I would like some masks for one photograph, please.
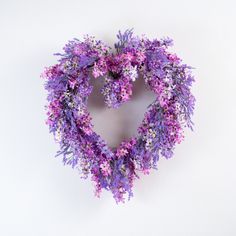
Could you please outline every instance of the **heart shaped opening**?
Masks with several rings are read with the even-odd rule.
[[[144,114],[149,104],[151,104],[155,99],[154,93],[149,90],[145,87],[144,79],[139,76],[133,84],[133,93],[131,99],[127,102],[123,104],[118,108],[108,108],[104,102],[104,98],[101,94],[101,90],[104,84],[104,78],[91,79],[91,84],[93,87],[93,91],[88,100],[88,109],[92,117],[92,123],[94,126],[94,131],[100,135],[106,141],[108,146],[113,149],[118,147],[122,141],[127,140],[137,135],[137,130],[141,123],[144,117]]]

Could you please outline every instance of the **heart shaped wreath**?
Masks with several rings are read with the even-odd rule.
[[[84,178],[90,176],[95,183],[95,192],[98,197],[102,189],[110,190],[117,202],[124,202],[126,193],[131,198],[134,179],[138,177],[138,171],[148,174],[151,168],[156,168],[159,157],[171,158],[176,143],[180,143],[183,139],[183,127],[192,128],[191,116],[193,112],[195,99],[190,90],[191,85],[194,79],[191,73],[191,67],[181,63],[181,59],[174,54],[167,51],[168,47],[172,45],[172,41],[168,38],[159,40],[150,40],[144,36],[140,37],[134,36],[132,30],[127,30],[123,33],[117,33],[118,41],[115,45],[115,52],[108,46],[101,41],[89,36],[85,36],[83,41],[76,39],[70,41],[65,45],[63,54],[54,54],[60,56],[59,63],[51,67],[46,68],[42,75],[46,80],[45,87],[48,92],[47,123],[56,140],[60,145],[60,150],[57,155],[63,155],[63,162],[79,170]],[[136,79],[144,79],[147,88],[155,93],[156,99],[148,107],[138,131],[138,136],[122,142],[118,148],[111,149],[101,137],[93,131],[93,127],[87,105],[88,98],[93,89],[90,80],[104,78],[104,85],[101,92],[108,107],[117,108],[131,98],[133,83]]]

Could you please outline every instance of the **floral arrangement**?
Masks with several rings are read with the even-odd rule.
[[[183,140],[185,127],[193,128],[191,117],[193,113],[195,99],[190,90],[194,78],[191,74],[191,67],[183,63],[179,57],[167,50],[172,44],[172,40],[168,38],[159,40],[157,39],[151,40],[144,36],[140,37],[134,36],[132,30],[127,30],[123,33],[117,33],[118,41],[115,45],[115,52],[103,42],[90,36],[85,36],[83,40],[74,39],[65,45],[63,54],[55,54],[61,57],[56,65],[46,68],[42,75],[45,80],[45,88],[48,92],[47,123],[56,140],[61,145],[57,155],[62,155],[64,164],[70,165],[79,170],[83,178],[90,176],[95,185],[95,193],[99,197],[102,189],[111,191],[116,202],[124,202],[127,195],[128,199],[133,195],[132,190],[134,181],[140,172],[148,174],[152,168],[156,168],[159,157],[171,158],[175,145]],[[137,79],[144,79],[147,88],[155,93],[156,99],[148,107],[136,136],[124,141],[116,148],[110,148],[102,138],[94,131],[87,105],[88,98],[94,89],[90,83],[91,79],[103,79],[104,83],[101,93],[104,97],[105,102],[109,108],[117,108],[131,99],[133,84]]]

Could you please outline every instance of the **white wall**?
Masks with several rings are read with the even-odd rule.
[[[235,187],[236,181],[235,120],[236,110],[235,42],[236,38],[235,27],[235,2],[230,0],[166,1],[155,0],[135,1],[122,0],[116,1],[109,0],[93,1],[76,0],[34,1],[0,0],[0,100],[1,104],[0,123],[0,235],[4,236],[85,235],[162,235],[231,236],[236,235],[236,192]],[[196,132],[187,131],[185,141],[177,147],[174,159],[159,161],[159,171],[154,171],[148,176],[143,177],[135,183],[134,198],[125,204],[116,205],[110,193],[104,192],[101,199],[94,198],[93,187],[90,181],[81,180],[77,172],[69,167],[64,167],[60,159],[55,159],[54,154],[58,148],[44,123],[45,118],[44,105],[46,101],[46,94],[43,88],[43,82],[39,75],[45,66],[54,64],[57,60],[52,54],[60,51],[66,41],[75,37],[79,38],[88,33],[113,44],[118,29],[134,28],[136,34],[145,33],[149,38],[167,36],[174,39],[175,45],[173,50],[181,56],[185,62],[195,67],[196,82],[193,89],[197,101],[194,119]],[[121,108],[121,112],[113,111],[91,107],[95,127],[110,144],[116,144],[123,135],[129,135],[136,129],[150,98],[145,92],[135,100]],[[130,129],[122,134],[127,121]]]

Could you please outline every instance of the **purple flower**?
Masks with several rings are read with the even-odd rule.
[[[63,155],[63,163],[79,170],[83,178],[90,176],[95,185],[95,195],[99,197],[102,189],[111,191],[116,202],[124,202],[126,194],[129,198],[133,196],[132,192],[134,181],[138,176],[139,171],[149,175],[151,169],[156,169],[160,155],[166,158],[172,157],[175,146],[184,139],[184,130],[186,126],[192,129],[193,124],[191,120],[194,108],[195,99],[191,92],[191,87],[194,79],[191,73],[191,67],[181,63],[181,59],[175,54],[168,52],[168,47],[172,45],[172,40],[168,38],[150,40],[144,37],[140,38],[133,35],[133,30],[128,30],[123,33],[117,33],[118,41],[115,45],[116,53],[112,52],[111,48],[101,41],[89,36],[85,37],[83,41],[76,39],[68,42],[64,48],[64,54],[55,54],[61,57],[56,65],[46,68],[42,75],[45,80],[45,88],[48,92],[47,118],[46,122],[49,126],[49,130],[54,134],[56,142],[61,145],[57,155]],[[87,108],[88,98],[93,89],[89,81],[95,78],[104,80],[104,85],[101,92],[108,107],[117,108],[132,98],[133,84],[135,80],[144,78],[147,88],[155,93],[157,99],[150,104],[138,129],[138,135],[121,143],[116,149],[110,149],[104,140],[93,131],[92,119]]]

